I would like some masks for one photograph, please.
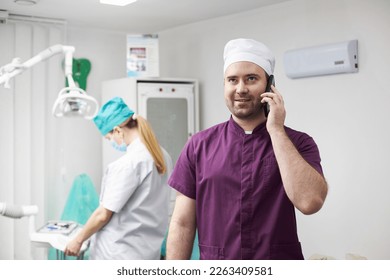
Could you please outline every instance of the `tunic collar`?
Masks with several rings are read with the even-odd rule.
[[[228,127],[236,134],[242,137],[249,134],[246,134],[244,130],[233,120],[232,116],[231,116],[228,122]],[[264,134],[262,133],[266,132],[266,122],[264,122],[255,127],[255,128],[252,133],[252,135],[255,134],[259,135],[260,134]]]
[[[138,146],[138,143],[142,142],[141,141],[140,137],[138,137],[134,139],[127,147],[126,152],[130,152],[134,147]]]

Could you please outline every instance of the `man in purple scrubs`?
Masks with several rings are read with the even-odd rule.
[[[302,249],[297,235],[295,208],[307,215],[315,213],[321,209],[327,194],[327,185],[322,172],[319,151],[313,139],[306,134],[284,126],[286,113],[282,96],[276,87],[272,86],[270,92],[265,92],[268,79],[273,74],[275,62],[273,54],[264,44],[250,39],[236,39],[227,43],[224,52],[224,95],[227,106],[232,114],[229,120],[194,135],[186,144],[177,162],[168,184],[178,191],[167,241],[167,259],[188,259],[191,254],[196,229],[198,229],[200,259],[303,259]],[[270,109],[268,117],[265,116],[264,107],[268,102]]]

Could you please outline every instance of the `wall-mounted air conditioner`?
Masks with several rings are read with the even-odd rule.
[[[326,75],[358,72],[358,54],[357,39],[344,42],[297,49],[286,51],[284,55],[284,66],[286,75],[290,78],[301,78],[305,77]]]

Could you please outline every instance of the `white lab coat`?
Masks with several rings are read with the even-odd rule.
[[[108,166],[102,181],[102,188],[99,202],[106,208],[114,212],[109,222],[91,238],[90,259],[120,259],[124,260],[135,259],[159,259],[161,246],[168,228],[169,210],[169,188],[167,184],[168,178],[172,171],[172,161],[167,152],[163,150],[168,172],[161,176],[156,168],[152,157],[143,143],[137,137],[127,148],[126,154]]]

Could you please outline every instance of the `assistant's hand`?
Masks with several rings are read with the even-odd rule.
[[[77,241],[78,240],[74,239],[68,243],[64,251],[65,255],[72,256],[79,256],[82,243]]]
[[[274,132],[280,131],[284,131],[284,124],[286,116],[286,113],[284,105],[284,101],[282,96],[275,86],[271,86],[272,92],[266,92],[260,95],[262,98],[261,103],[268,103],[270,107],[270,111],[267,120],[267,129],[270,134]]]

